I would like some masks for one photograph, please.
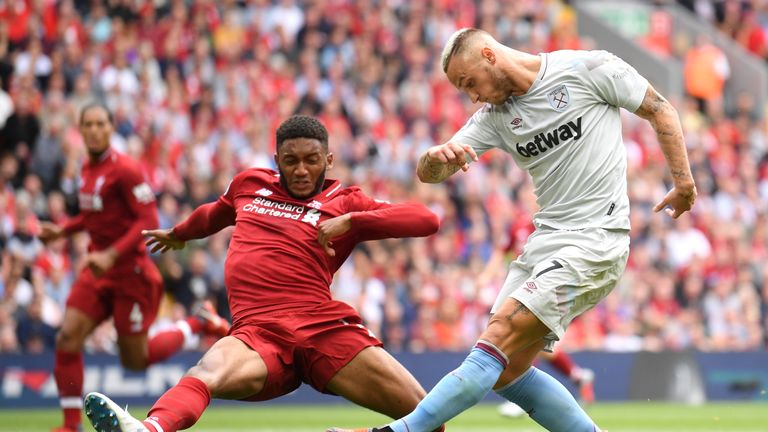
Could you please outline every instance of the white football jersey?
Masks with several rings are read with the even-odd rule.
[[[489,104],[477,111],[451,141],[471,145],[479,155],[493,148],[499,148],[512,155],[517,165],[531,174],[540,210],[534,217],[534,226],[561,229],[602,228],[609,229],[629,229],[629,203],[626,180],[626,151],[623,144],[619,106],[633,112],[641,105],[649,82],[626,62],[606,51],[563,51],[541,54],[542,64],[536,79],[526,94],[510,98],[503,106]]]

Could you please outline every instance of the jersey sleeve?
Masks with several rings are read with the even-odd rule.
[[[502,140],[496,129],[494,122],[494,116],[499,114],[495,113],[492,105],[487,104],[474,113],[461,129],[455,133],[450,142],[461,144],[469,144],[479,156],[491,149],[502,145]]]
[[[120,174],[119,184],[124,198],[135,217],[134,221],[120,238],[116,240],[112,246],[117,250],[119,255],[123,255],[125,252],[136,249],[143,240],[141,233],[142,229],[155,229],[158,225],[158,217],[154,193],[137,165],[125,164]]]
[[[177,238],[184,241],[203,238],[207,237],[219,231],[228,226],[235,224],[236,214],[234,207],[234,199],[236,189],[241,182],[239,176],[236,176],[230,183],[225,192],[214,202],[208,203],[198,207],[183,221],[176,225],[173,229],[173,231]]]
[[[63,229],[66,234],[69,235],[75,232],[81,231],[85,229],[85,217],[82,212],[72,218],[68,219],[62,226]]]
[[[376,200],[366,196],[361,192],[357,192],[348,207],[351,216],[352,228],[360,241],[374,240],[387,238],[424,237],[435,233],[439,228],[439,221],[436,215],[421,203],[411,202],[396,204],[392,204],[386,201]]]
[[[611,105],[625,108],[631,112],[636,112],[643,100],[649,84],[646,78],[641,75],[630,65],[620,58],[606,51],[595,51],[589,53],[589,57],[583,62],[586,68],[587,80],[595,94],[599,99]]]

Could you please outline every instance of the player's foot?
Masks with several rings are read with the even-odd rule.
[[[499,414],[505,417],[514,418],[520,418],[526,415],[526,412],[516,404],[512,402],[508,401],[501,404],[498,408]]]
[[[579,389],[579,393],[580,401],[584,404],[589,404],[593,403],[595,399],[594,388],[594,373],[592,370],[584,368],[580,368],[576,373],[577,379],[576,381]]]
[[[82,432],[82,426],[78,426],[77,428],[72,428],[64,426],[60,426],[51,430],[51,432]]]
[[[91,423],[96,431],[103,432],[149,432],[142,422],[133,417],[106,396],[96,392],[92,392],[85,396],[85,411]]]
[[[203,332],[206,334],[218,337],[223,337],[227,335],[230,329],[230,325],[227,320],[218,315],[213,305],[210,301],[203,301],[197,308],[194,314],[197,317],[203,322]]]

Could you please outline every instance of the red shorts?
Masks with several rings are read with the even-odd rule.
[[[121,268],[112,270],[100,278],[96,278],[88,267],[81,270],[73,286],[66,305],[78,309],[98,323],[112,316],[118,335],[125,335],[145,333],[156,318],[163,292],[162,278],[155,264],[147,256],[134,261],[134,266],[123,270],[126,264],[121,264]]]
[[[299,387],[302,381],[323,393],[328,393],[326,386],[336,373],[347,364],[363,349],[370,346],[382,346],[381,342],[362,324],[362,320],[356,311],[344,302],[330,301],[311,308],[258,317],[238,325],[229,333],[246,344],[261,356],[267,367],[267,377],[263,390],[257,394],[244,399],[251,401],[260,401],[272,399],[289,393]]]

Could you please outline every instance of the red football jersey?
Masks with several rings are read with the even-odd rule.
[[[134,267],[136,258],[144,257],[147,253],[141,233],[141,229],[155,229],[158,225],[158,218],[154,194],[136,162],[128,156],[119,153],[112,149],[108,149],[97,163],[86,162],[82,168],[78,198],[80,214],[63,225],[66,232],[86,230],[91,238],[90,250],[101,250],[114,246],[120,255],[111,273]]]
[[[225,279],[234,323],[261,313],[299,308],[331,300],[330,287],[333,275],[359,242],[381,238],[427,236],[437,231],[439,223],[437,217],[422,204],[414,203],[394,204],[369,198],[357,187],[343,188],[338,180],[326,180],[322,191],[313,197],[302,200],[290,197],[283,188],[275,171],[264,169],[250,169],[237,175],[232,181],[227,191],[217,201],[197,208],[187,220],[174,227],[174,233],[182,240],[205,237],[229,225],[235,225],[225,265]],[[317,240],[319,222],[347,213],[352,213],[352,228],[343,236],[332,241],[336,256],[328,256]]]

